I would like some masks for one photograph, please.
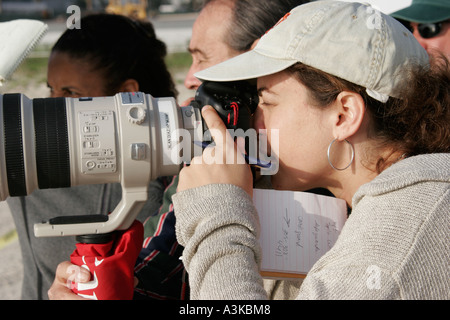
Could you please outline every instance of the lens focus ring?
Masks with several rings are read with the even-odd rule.
[[[21,110],[21,94],[5,94],[3,97],[3,110],[5,153],[5,159],[7,175],[9,194],[12,196],[22,196],[27,194],[26,187],[25,171],[23,155],[22,127]]]
[[[65,98],[46,98],[44,99],[33,99],[33,114],[35,127],[36,143],[36,163],[39,189],[53,188],[70,187],[70,165],[68,135]]]

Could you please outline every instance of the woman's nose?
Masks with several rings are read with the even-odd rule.
[[[256,110],[253,115],[252,120],[253,121],[252,125],[255,130],[258,130],[265,129],[263,118],[263,110],[258,106],[256,109]]]

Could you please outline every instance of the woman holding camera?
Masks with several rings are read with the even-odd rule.
[[[295,8],[262,38],[254,50],[198,73],[198,79],[213,81],[256,79],[260,100],[255,116],[255,129],[279,130],[279,171],[271,177],[275,189],[304,190],[320,187],[328,188],[336,197],[344,199],[352,211],[334,247],[313,266],[300,288],[298,299],[448,299],[450,290],[448,275],[448,216],[450,204],[450,121],[449,105],[450,71],[445,57],[438,63],[430,62],[427,53],[407,30],[398,22],[366,5],[333,1],[318,1]],[[214,135],[215,145],[214,156],[223,155],[224,164],[212,164],[201,157],[194,158],[191,165],[181,170],[177,194],[173,196],[178,241],[184,246],[183,261],[189,274],[192,299],[267,299],[258,269],[261,261],[258,215],[252,202],[252,177],[249,167],[241,161],[225,163],[232,151],[240,158],[240,148],[228,139],[225,126],[212,108],[204,107],[203,116]],[[369,285],[371,270],[377,270],[377,286]],[[268,145],[277,143],[268,134]]]

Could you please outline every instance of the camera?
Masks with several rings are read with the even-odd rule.
[[[96,234],[127,229],[133,222],[147,199],[147,185],[159,176],[168,176],[177,174],[183,164],[202,152],[202,147],[193,142],[210,140],[207,127],[200,114],[202,107],[209,104],[215,108],[228,129],[249,129],[251,124],[251,116],[257,107],[258,99],[255,86],[245,81],[233,82],[204,82],[197,91],[194,99],[188,106],[179,107],[173,97],[156,97],[140,92],[126,92],[107,97],[59,98],[44,98],[30,99],[19,93],[0,95],[0,201],[5,200],[9,196],[25,196],[37,189],[60,188],[87,184],[122,183],[122,199],[110,215],[92,215],[56,217],[45,222],[36,224],[34,229],[36,237]]]

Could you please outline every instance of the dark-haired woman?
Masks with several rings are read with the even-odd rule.
[[[120,15],[96,14],[81,18],[81,29],[67,29],[53,46],[49,60],[47,78],[52,97],[85,97],[110,96],[120,92],[140,91],[158,97],[177,97],[177,90],[165,63],[166,47],[164,43],[156,38],[152,23],[143,21],[136,21]],[[35,238],[33,230],[34,224],[57,216],[70,215],[107,214],[115,208],[121,199],[121,184],[102,184],[100,185],[87,185],[57,189],[37,190],[27,197],[12,197],[7,200],[16,225],[21,248],[24,270],[23,274],[22,299],[48,299],[47,293],[54,279],[56,267],[62,261],[68,260],[70,255],[75,248],[75,237],[47,238]],[[162,194],[169,180],[162,177],[149,184],[149,198],[138,217],[142,222],[159,208],[162,202]]]

